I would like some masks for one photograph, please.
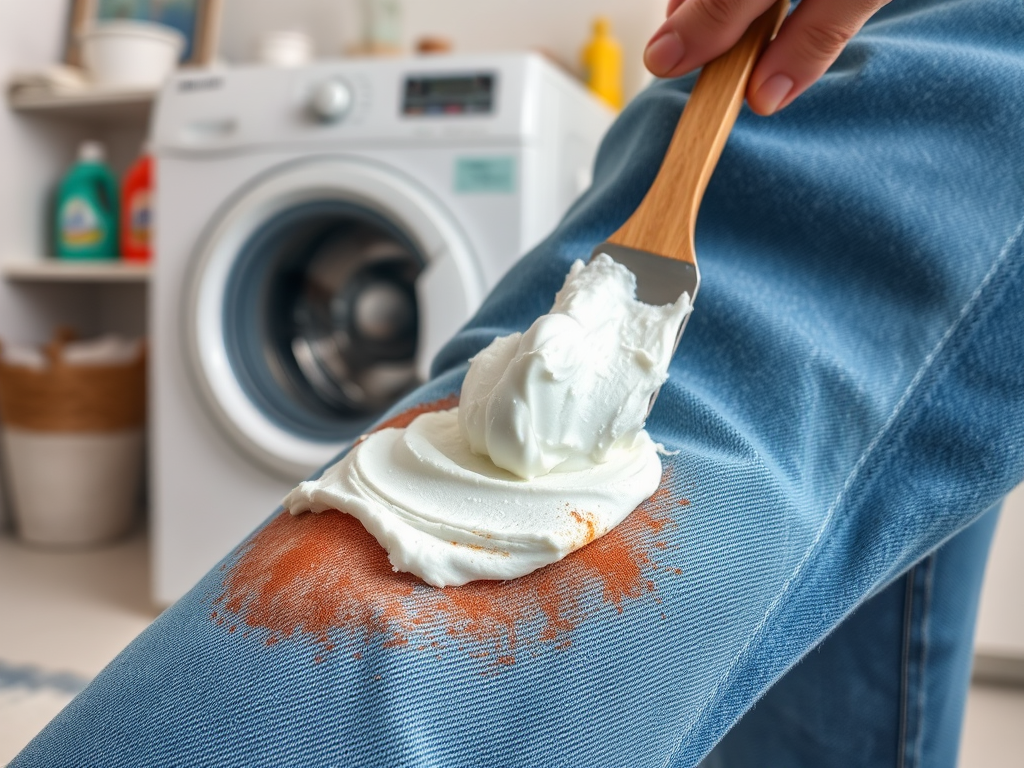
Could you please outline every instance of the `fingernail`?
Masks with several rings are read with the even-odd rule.
[[[763,112],[770,115],[774,113],[793,88],[794,83],[791,78],[783,74],[779,73],[768,78],[760,87],[755,94],[755,99]]]
[[[671,30],[666,30],[651,41],[645,50],[644,59],[645,64],[650,71],[656,75],[663,75],[668,73],[676,67],[682,60],[685,54],[685,47],[676,33]]]

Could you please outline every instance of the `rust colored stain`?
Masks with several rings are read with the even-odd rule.
[[[566,635],[604,604],[622,612],[627,601],[654,592],[654,584],[645,574],[656,566],[651,559],[658,533],[668,525],[677,503],[669,499],[663,478],[662,487],[616,528],[558,562],[512,581],[478,581],[459,587],[433,588],[410,574],[393,572],[385,551],[352,515],[334,512],[293,517],[285,511],[245,543],[224,577],[224,592],[216,598],[211,619],[219,625],[229,613],[240,623],[263,631],[267,647],[296,636],[315,643],[320,660],[335,647],[331,639],[346,638],[347,652],[358,660],[370,643],[415,652],[417,648],[460,650],[474,657],[493,659],[492,666],[513,665],[517,652],[541,643],[562,650],[572,643]],[[421,413],[455,407],[457,396],[416,408],[380,426],[402,426]],[[588,519],[583,513],[573,513],[581,523]]]
[[[574,511],[569,514],[586,530],[583,542],[584,545],[588,544],[596,539],[598,535],[597,526],[593,513]]]
[[[438,400],[421,404],[399,414],[381,423],[373,431],[377,431],[389,428],[402,428],[406,427],[419,416],[425,413],[449,410],[458,406],[459,402],[459,394],[453,394]]]

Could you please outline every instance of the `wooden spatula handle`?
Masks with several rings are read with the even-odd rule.
[[[755,20],[737,43],[728,51],[704,66],[681,116],[658,174],[640,206],[623,226],[610,238],[608,242],[695,263],[693,239],[697,214],[704,192],[741,107],[749,77],[759,56],[778,29],[789,8],[789,0],[777,0],[770,9]]]

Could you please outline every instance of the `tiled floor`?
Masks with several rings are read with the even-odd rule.
[[[88,552],[55,552],[26,548],[0,533],[0,614],[5,630],[0,635],[0,766],[5,764],[123,647],[157,615],[148,600],[148,558],[145,538],[141,534],[114,546]],[[1024,688],[974,686],[970,696],[960,760],[960,768],[1022,768],[1024,764]]]
[[[49,551],[25,547],[0,534],[0,622],[6,630],[0,633],[0,765],[5,765],[63,706],[157,615],[149,602],[147,539],[140,534],[113,546],[86,552]]]

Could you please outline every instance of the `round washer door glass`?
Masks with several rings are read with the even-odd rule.
[[[225,431],[246,452],[292,479],[299,479],[328,461],[420,381],[421,361],[464,322],[482,299],[482,282],[464,239],[451,218],[431,195],[401,173],[359,160],[332,158],[289,166],[263,179],[227,209],[199,250],[187,309],[189,346],[199,388]]]

